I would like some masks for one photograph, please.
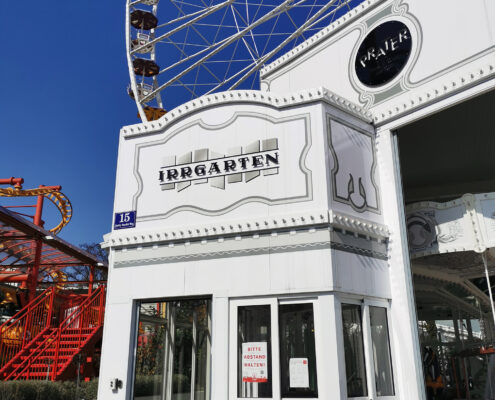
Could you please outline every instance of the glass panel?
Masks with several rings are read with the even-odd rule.
[[[190,399],[191,385],[193,335],[193,312],[194,304],[188,301],[174,303],[178,307],[174,307],[175,315],[174,344],[173,363],[172,386],[172,394],[171,399],[175,400]]]
[[[316,365],[313,306],[310,302],[303,304],[293,304],[279,305],[280,362],[281,378],[281,389],[282,397],[288,398],[295,397],[299,398],[308,397],[318,397]]]
[[[348,397],[354,397],[367,396],[367,386],[363,339],[361,305],[342,304],[342,316],[345,360],[347,383],[347,393]]]
[[[196,310],[195,318],[197,322],[197,328],[195,348],[195,355],[196,359],[195,370],[195,386],[194,400],[205,400],[209,399],[209,369],[210,363],[209,359],[211,338],[210,335],[210,322],[208,304],[204,303],[205,304],[199,304]]]
[[[390,351],[386,308],[374,307],[370,306],[370,326],[374,361],[375,379],[377,395],[380,396],[389,396],[394,395],[393,375]]]
[[[139,317],[137,346],[135,366],[134,397],[136,399],[148,396],[153,400],[162,398],[163,390],[163,374],[165,350],[164,345],[167,332],[167,321],[165,317],[164,309],[159,307],[164,303],[142,303],[139,309]]]
[[[134,399],[159,400],[177,400],[190,399],[193,391],[195,400],[209,400],[209,391],[207,385],[209,381],[209,359],[210,343],[209,300],[186,300],[180,301],[141,303],[139,309],[139,325],[137,343],[134,385]]]
[[[238,307],[238,397],[247,398],[267,398],[272,397],[271,354],[271,318],[270,305],[259,305],[255,306],[244,306]]]

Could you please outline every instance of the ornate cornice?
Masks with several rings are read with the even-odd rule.
[[[264,105],[280,109],[320,101],[324,102],[350,114],[359,119],[369,123],[372,122],[372,114],[366,111],[360,106],[355,104],[323,87],[307,90],[285,95],[279,95],[272,92],[266,92],[255,90],[249,90],[229,91],[217,93],[200,97],[176,107],[158,120],[149,122],[126,126],[121,129],[121,135],[125,138],[137,137],[151,134],[161,132],[169,126],[181,119],[191,114],[213,106],[234,104],[241,103],[250,103],[256,105]]]
[[[495,78],[495,52],[488,61],[485,60],[481,63],[476,63],[470,70],[463,73],[459,73],[456,78],[442,79],[437,79],[430,83],[425,84],[417,88],[412,89],[408,91],[409,97],[400,101],[390,101],[384,109],[377,107],[372,109],[373,115],[373,123],[376,125],[381,125],[411,113],[418,109],[424,108],[472,87],[485,81]]]
[[[142,230],[134,229],[115,231],[105,235],[102,247],[118,247],[157,243],[175,243],[196,240],[222,240],[227,237],[255,236],[264,233],[290,232],[295,234],[299,230],[308,230],[319,227],[326,227],[338,229],[365,237],[371,240],[385,241],[389,234],[388,229],[383,225],[331,211],[318,211],[261,218],[240,220],[215,224],[208,224],[189,226]]]

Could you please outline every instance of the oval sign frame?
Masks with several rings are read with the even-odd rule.
[[[358,80],[364,85],[372,88],[382,86],[396,78],[406,65],[411,55],[412,41],[410,30],[403,22],[394,20],[382,23],[369,32],[361,43],[356,54],[354,69]]]

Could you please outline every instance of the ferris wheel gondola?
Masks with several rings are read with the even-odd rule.
[[[214,92],[237,89],[255,89],[259,87],[259,70],[280,55],[298,45],[349,11],[364,0],[200,0],[196,1],[168,0],[127,0],[126,21],[127,55],[130,77],[129,94],[136,102],[140,118],[144,121],[157,118],[165,112],[164,107],[171,108],[191,99]]]

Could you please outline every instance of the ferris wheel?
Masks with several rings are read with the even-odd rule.
[[[127,55],[130,77],[129,94],[136,102],[140,118],[144,121],[157,119],[170,109],[186,101],[214,92],[238,89],[259,89],[259,70],[265,65],[304,41],[363,1],[357,0],[127,0],[126,21]]]

